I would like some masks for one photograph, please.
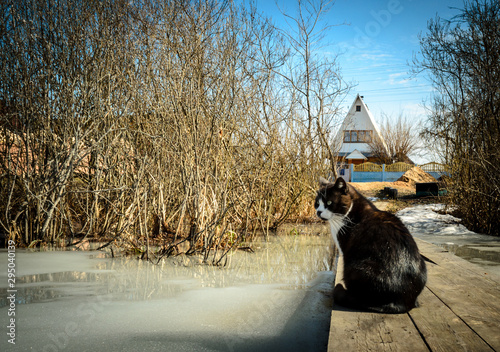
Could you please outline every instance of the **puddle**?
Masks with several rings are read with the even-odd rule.
[[[439,243],[438,245],[456,255],[482,267],[487,274],[496,274],[500,279],[500,241],[491,243],[492,242],[481,243],[465,244]]]
[[[299,235],[270,237],[268,242],[254,243],[255,253],[237,251],[228,258],[228,265],[223,268],[200,265],[197,257],[184,257],[168,258],[160,266],[132,258],[113,259],[96,256],[96,252],[46,252],[30,253],[20,250],[16,252],[17,277],[16,282],[16,345],[7,344],[7,337],[0,338],[0,350],[33,351],[214,351],[317,351],[326,349],[331,309],[331,294],[334,277],[332,270],[333,244],[329,235]],[[0,322],[8,326],[7,305],[7,252],[0,252]]]

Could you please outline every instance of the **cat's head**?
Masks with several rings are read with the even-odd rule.
[[[316,195],[315,206],[316,212],[319,217],[324,220],[330,220],[335,217],[346,215],[350,210],[352,205],[352,200],[349,194],[349,187],[343,178],[339,177],[334,184],[321,177],[320,180],[320,188]]]

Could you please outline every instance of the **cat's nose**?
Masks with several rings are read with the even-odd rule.
[[[317,211],[317,216],[321,218],[322,211],[321,213],[321,211]]]

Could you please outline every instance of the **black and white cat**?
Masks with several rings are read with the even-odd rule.
[[[340,305],[351,308],[386,313],[404,313],[417,306],[417,298],[425,286],[427,278],[426,265],[412,236],[399,218],[392,214],[377,209],[373,203],[364,197],[353,187],[339,177],[334,184],[321,177],[315,204],[316,213],[320,218],[329,222],[333,239],[343,257],[344,264],[343,277],[345,287],[339,283],[334,289],[334,302]]]

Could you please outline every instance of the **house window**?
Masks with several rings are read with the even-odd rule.
[[[344,131],[344,143],[371,143],[372,141],[372,132],[374,131],[368,130],[347,130],[349,131]]]
[[[350,131],[344,131],[344,142],[348,142],[347,143],[351,142],[350,135]]]
[[[361,105],[357,105],[356,108],[356,112],[360,112],[361,110]]]
[[[364,136],[363,141],[367,143],[371,143],[372,141],[372,131],[364,131]]]
[[[365,141],[366,137],[366,132],[368,131],[358,131],[358,140],[361,141]]]
[[[358,139],[357,131],[351,131],[351,142],[356,142],[360,141]]]

